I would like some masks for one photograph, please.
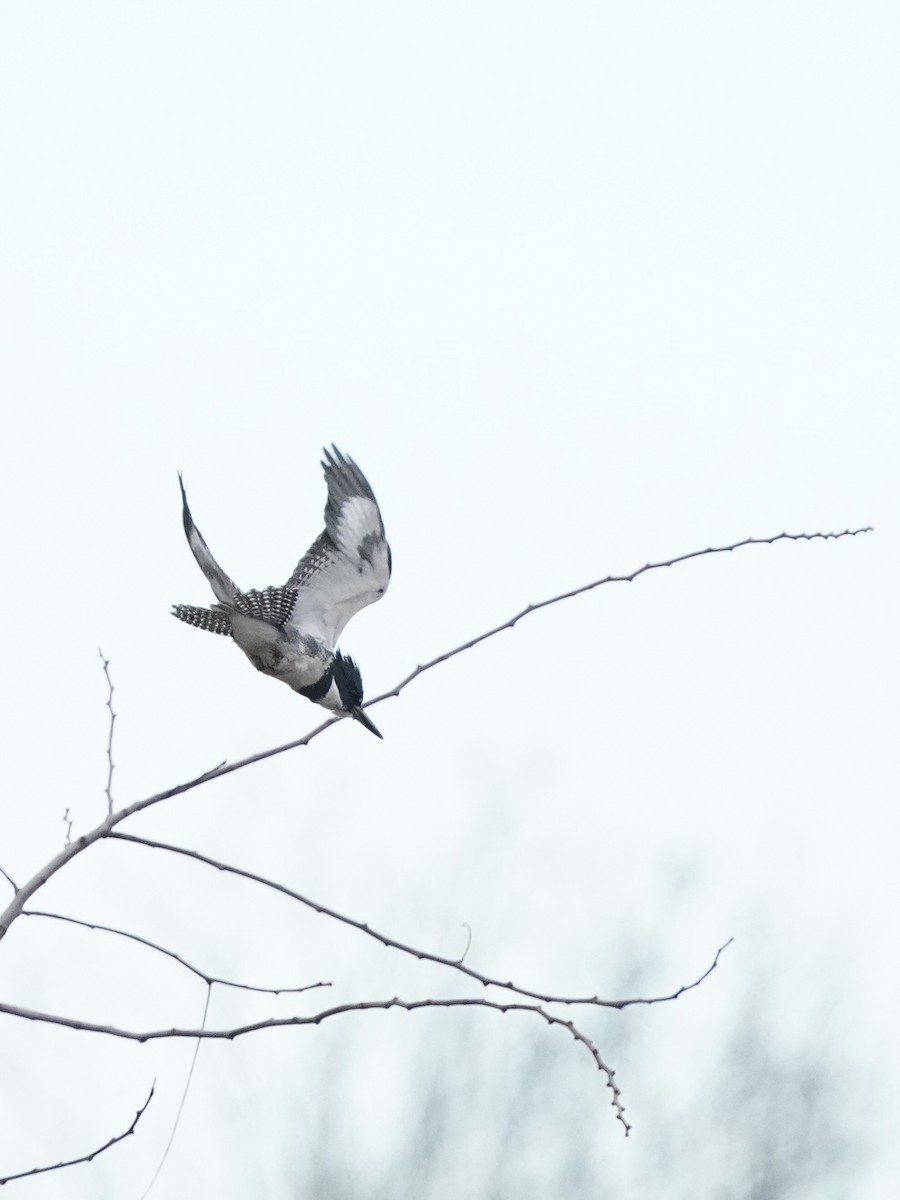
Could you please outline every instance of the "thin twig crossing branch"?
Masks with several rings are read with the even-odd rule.
[[[153,1175],[141,1196],[140,1200],[145,1200],[152,1190],[165,1165],[175,1139],[190,1088],[197,1062],[202,1041],[198,1039],[195,1043],[187,1076],[169,1138]],[[208,983],[201,1024],[201,1028],[205,1030],[212,996],[212,984]]]

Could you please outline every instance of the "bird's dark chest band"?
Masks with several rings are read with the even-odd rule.
[[[333,679],[333,670],[330,666],[317,682],[307,687],[296,689],[298,693],[312,701],[317,702],[323,698],[328,692],[331,686]]]

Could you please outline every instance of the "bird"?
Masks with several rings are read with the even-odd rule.
[[[378,503],[366,478],[355,462],[332,445],[321,464],[327,486],[325,528],[305,553],[284,585],[243,592],[218,564],[194,522],[180,471],[184,532],[195,559],[210,585],[217,601],[209,607],[173,604],[172,615],[191,626],[232,638],[255,667],[338,716],[350,716],[379,738],[384,737],[364,711],[362,675],[355,661],[337,650],[338,639],[350,619],[361,609],[381,599],[387,589],[393,563]]]

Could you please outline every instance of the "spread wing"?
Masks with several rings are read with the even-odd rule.
[[[233,581],[222,569],[212,555],[204,539],[194,523],[188,504],[181,474],[179,472],[179,481],[183,502],[183,522],[187,541],[198,564],[208,580],[217,599],[220,603],[231,606],[239,589]],[[196,621],[183,617],[193,624],[200,624],[200,627],[209,628]],[[214,632],[223,632],[219,628]]]
[[[333,446],[322,464],[328,489],[328,497],[325,509],[325,528],[298,564],[286,586],[297,590],[297,597],[289,623],[302,633],[319,638],[332,649],[349,620],[360,610],[383,596],[390,580],[391,557],[378,504],[367,480],[357,465]]]
[[[238,615],[253,619],[256,625],[243,623],[242,647],[250,644],[253,629],[264,644],[269,644],[273,637],[272,630],[281,631],[289,619],[296,600],[296,591],[291,588],[267,588],[261,591],[253,590],[242,592],[216,561],[192,518],[182,480],[179,474],[183,503],[183,520],[186,537],[196,560],[210,583],[218,603],[209,608],[180,604],[173,606],[173,614],[180,620],[198,628],[227,636],[233,636],[233,618]]]

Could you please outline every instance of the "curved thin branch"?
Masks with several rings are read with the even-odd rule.
[[[177,953],[142,936],[121,929],[52,912],[30,909],[23,909],[21,915],[55,920],[91,930],[104,932],[128,939],[155,951],[173,960],[201,979],[209,986],[215,984],[230,988],[272,995],[295,994],[332,986],[331,982],[322,981],[308,985],[276,988],[245,984],[208,974],[190,963]]]
[[[234,763],[222,763],[189,781],[136,801],[108,815],[97,827],[68,845],[19,890],[0,917],[0,940],[4,937],[13,921],[18,917],[28,899],[76,855],[107,836],[113,828],[127,818],[160,802],[188,792],[204,783],[308,744],[341,718],[331,718],[299,739],[249,756]],[[647,564],[626,575],[611,575],[529,606],[504,623],[417,667],[394,688],[368,701],[367,708],[391,697],[395,697],[417,677],[508,628],[512,628],[527,615],[609,583],[630,582],[649,571],[672,566],[705,555],[727,553],[748,545],[770,544],[782,540],[837,539],[871,531],[871,525],[854,530],[791,534],[786,532],[766,538],[749,538],[724,546],[695,551],[666,560]]]
[[[676,1000],[684,993],[697,987],[711,974],[718,964],[720,956],[733,939],[729,939],[717,952],[712,963],[698,979],[664,996],[615,1000],[606,1000],[595,995],[588,997],[568,997],[546,994],[486,975],[466,965],[462,959],[454,959],[419,949],[372,928],[367,924],[311,899],[285,885],[242,868],[227,864],[196,851],[126,833],[112,832],[109,836],[111,840],[119,840],[184,856],[220,871],[254,882],[296,901],[317,913],[332,918],[374,939],[386,947],[400,951],[422,961],[427,961],[458,971],[486,987],[496,987],[544,1003],[556,1003],[564,1005],[587,1005],[619,1010],[638,1005],[651,1005]]]
[[[155,1091],[155,1080],[146,1099],[138,1110],[128,1129],[118,1135],[113,1137],[103,1145],[89,1153],[73,1159],[42,1167],[35,1168],[0,1178],[0,1186],[13,1181],[93,1161],[96,1157],[134,1133],[140,1120],[150,1103]]]
[[[539,1017],[549,1025],[567,1030],[575,1040],[585,1047],[600,1072],[606,1076],[606,1085],[612,1092],[611,1104],[627,1135],[631,1127],[625,1119],[620,1090],[615,1081],[615,1072],[603,1060],[595,1043],[572,1022],[555,1015],[536,1005],[508,1001],[500,1002],[478,997],[470,998],[431,998],[409,1001],[394,997],[386,1000],[362,1001],[338,1005],[311,1015],[267,1019],[223,1030],[173,1028],[166,1030],[136,1031],[64,1017],[0,1003],[0,1012],[23,1019],[56,1025],[142,1043],[149,1041],[187,1038],[191,1039],[230,1040],[267,1029],[297,1026],[317,1026],[327,1019],[353,1012],[399,1009],[409,1012],[425,1009],[446,1008],[484,1008],[502,1013],[515,1012],[529,1012]]]
[[[19,889],[12,877],[0,865],[0,874],[10,885],[16,894],[19,890]]]

